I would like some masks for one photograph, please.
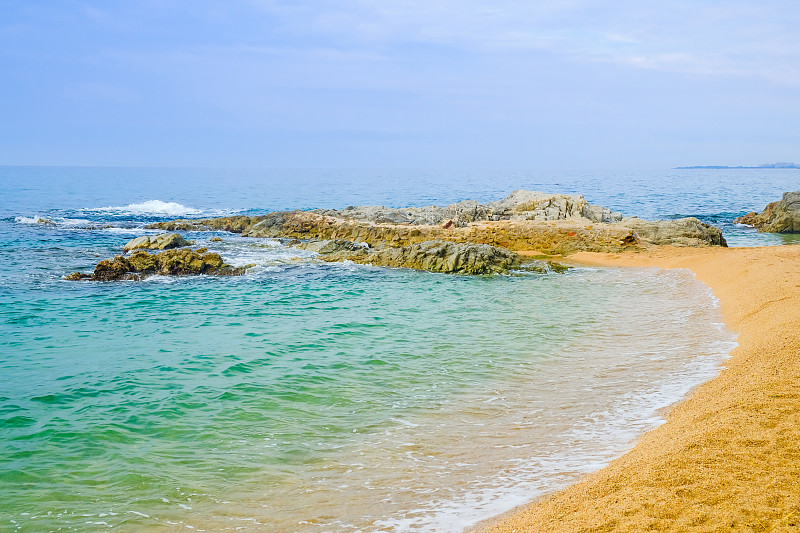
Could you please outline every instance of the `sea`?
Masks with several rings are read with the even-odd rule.
[[[295,249],[281,240],[248,238],[219,231],[185,234],[234,265],[257,264],[242,277],[153,277],[141,282],[68,282],[62,277],[120,253],[125,241],[157,232],[143,227],[155,221],[356,205],[413,206],[499,199],[518,189],[584,195],[589,202],[648,219],[694,216],[721,227],[730,246],[794,244],[796,237],[764,234],[733,223],[734,217],[763,207],[799,185],[799,169],[583,171],[396,169],[313,169],[0,167],[0,531],[187,531],[352,532],[391,531],[455,532],[571,483],[629,450],[640,435],[662,423],[668,407],[721,370],[736,338],[723,324],[717,299],[689,271],[627,268],[575,268],[563,274],[521,272],[489,276],[466,276],[318,261],[314,253]]]

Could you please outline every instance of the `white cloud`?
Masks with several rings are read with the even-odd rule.
[[[743,0],[722,2],[673,0],[661,2],[576,0],[567,1],[407,0],[383,2],[373,0],[313,1],[287,3],[276,0],[249,0],[253,5],[299,34],[309,34],[348,46],[380,47],[426,44],[495,53],[547,50],[573,59],[616,63],[634,67],[700,75],[753,75],[793,84],[800,83],[796,65],[800,65],[800,5],[795,1],[776,0],[757,3]]]

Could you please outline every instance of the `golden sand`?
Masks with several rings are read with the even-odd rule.
[[[639,254],[603,254],[583,252],[569,257],[580,263],[601,266],[651,266],[689,269],[718,296],[726,325],[738,335],[738,344],[719,376],[697,388],[690,397],[669,412],[666,423],[643,436],[630,452],[574,485],[477,527],[481,532],[728,531],[800,531],[800,245],[751,248],[663,248]]]

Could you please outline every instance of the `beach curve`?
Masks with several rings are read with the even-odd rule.
[[[800,527],[800,327],[800,245],[744,248],[677,248],[668,246],[637,254],[580,252],[569,257],[573,262],[587,266],[685,268],[710,287],[719,300],[725,324],[738,335],[738,344],[719,376],[702,385],[669,412],[666,423],[642,436],[631,451],[578,483],[477,526],[474,531],[484,532],[723,531],[797,531]]]

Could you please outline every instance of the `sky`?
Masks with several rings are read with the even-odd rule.
[[[225,167],[635,169],[710,164],[747,165],[800,159],[800,4],[795,0],[697,0],[687,1],[495,0],[140,0],[136,1],[0,0],[0,165],[220,166]]]

